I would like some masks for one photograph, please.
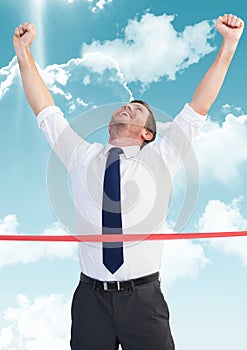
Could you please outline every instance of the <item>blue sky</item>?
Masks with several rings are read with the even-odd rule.
[[[32,51],[43,75],[58,105],[64,110],[66,118],[71,122],[81,114],[99,106],[126,101],[132,96],[146,100],[157,112],[159,122],[164,122],[164,114],[173,118],[191,97],[202,76],[213,61],[222,39],[214,28],[214,19],[225,13],[235,13],[246,21],[247,6],[244,2],[220,1],[203,2],[178,0],[174,1],[86,0],[49,0],[27,1],[1,0],[0,23],[1,28],[0,43],[0,113],[1,123],[0,152],[1,162],[0,185],[0,234],[48,234],[63,233],[51,208],[46,186],[46,171],[50,150],[25,99],[20,82],[12,41],[13,30],[20,23],[27,21],[35,23],[38,33]],[[246,334],[247,294],[247,238],[209,240],[172,242],[166,243],[162,268],[163,289],[170,307],[172,329],[178,350],[247,350]],[[61,243],[28,243],[0,242],[0,269],[1,287],[0,318],[0,350],[10,350],[69,349],[70,313],[71,298],[79,277],[79,268],[76,245]],[[244,33],[220,94],[210,110],[208,120],[194,147],[200,173],[198,197],[194,211],[184,228],[183,232],[247,230],[247,192],[245,184],[247,165],[247,105],[245,93],[246,73],[246,51],[247,37]],[[184,198],[185,178],[182,169],[176,177],[168,225],[172,230]],[[86,132],[97,128],[98,122],[84,114]],[[90,138],[93,142],[99,135],[105,141],[108,134],[91,133]]]

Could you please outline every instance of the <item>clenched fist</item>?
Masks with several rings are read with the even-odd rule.
[[[230,14],[224,14],[223,16],[219,16],[216,22],[216,28],[223,37],[224,39],[225,40],[233,41],[238,42],[242,34],[244,27],[244,23],[242,19],[237,17],[237,16]]]
[[[30,23],[25,22],[24,24],[18,25],[20,26],[16,28],[15,31],[13,38],[13,44],[16,52],[22,49],[29,48],[31,45],[36,35],[36,30],[34,25]]]

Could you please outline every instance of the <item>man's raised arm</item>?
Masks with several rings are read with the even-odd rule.
[[[216,24],[216,28],[223,37],[223,42],[218,54],[214,62],[205,75],[196,90],[190,103],[190,105],[198,114],[206,115],[217,96],[223,83],[225,77],[241,36],[244,28],[244,24],[243,20],[231,14],[226,14],[217,18]]]
[[[54,105],[54,101],[48,89],[40,75],[38,71],[31,52],[30,47],[36,35],[36,30],[34,24],[29,24],[26,22],[15,29],[15,33],[13,38],[13,42],[17,57],[18,61],[23,85],[26,96],[29,103],[36,117],[40,111],[49,106]]]
[[[25,23],[16,28],[13,40],[14,47],[17,55],[24,90],[28,101],[35,115],[38,116],[38,123],[45,135],[47,140],[66,168],[71,169],[75,163],[76,159],[75,151],[81,143],[81,149],[84,153],[89,149],[89,145],[85,140],[82,144],[82,139],[70,126],[64,117],[60,108],[56,107],[53,98],[38,71],[31,52],[30,47],[36,35],[36,31],[34,25],[26,22]]]

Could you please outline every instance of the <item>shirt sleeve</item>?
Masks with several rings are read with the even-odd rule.
[[[192,142],[199,136],[200,130],[204,125],[206,120],[206,116],[198,113],[194,111],[190,105],[187,102],[184,107],[177,116],[173,120],[165,134],[159,142],[155,142],[154,146],[158,151],[164,160],[169,170],[172,178],[180,165],[186,155],[188,151],[192,149]]]
[[[55,106],[48,106],[39,113],[37,117],[37,121],[39,126],[43,132],[48,142],[56,154],[68,170],[71,170],[76,160],[77,151],[80,145],[80,151],[85,151],[86,152],[90,144],[81,138],[71,127],[68,122],[64,117],[63,113],[59,107]]]

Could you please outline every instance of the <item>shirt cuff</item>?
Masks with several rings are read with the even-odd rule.
[[[199,128],[203,127],[206,121],[207,115],[202,115],[194,111],[194,109],[188,104],[190,103],[186,103],[183,109],[180,113],[185,121],[189,123],[189,124]]]
[[[55,114],[57,113],[62,114],[62,112],[60,108],[56,106],[52,105],[43,109],[37,116],[37,122],[40,129],[43,126],[41,125],[44,120],[50,116]]]

